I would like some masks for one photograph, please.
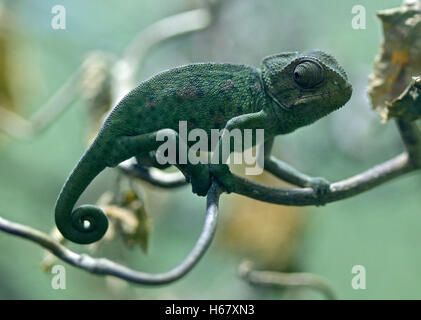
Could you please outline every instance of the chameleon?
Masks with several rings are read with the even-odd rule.
[[[188,64],[161,72],[142,82],[119,101],[108,115],[94,140],[82,156],[62,187],[55,206],[55,219],[57,227],[65,238],[79,244],[87,244],[100,240],[108,229],[108,220],[102,209],[93,205],[83,205],[73,210],[78,199],[95,177],[107,167],[113,167],[130,158],[136,157],[139,164],[159,167],[153,153],[163,142],[157,140],[157,134],[163,134],[180,144],[177,130],[180,121],[187,121],[188,129],[200,128],[208,132],[212,129],[264,129],[265,157],[270,156],[274,138],[278,135],[290,133],[299,128],[310,124],[342,107],[351,97],[352,87],[344,70],[332,55],[318,50],[305,52],[286,52],[265,57],[261,63],[261,68],[239,64],[209,62]],[[193,193],[202,196],[206,195],[213,178],[229,193],[232,189],[228,164],[221,162],[217,164],[175,164],[191,183]],[[288,164],[279,161],[279,168],[282,180],[303,187],[312,187],[319,196],[328,190],[329,182],[323,178],[307,176]]]

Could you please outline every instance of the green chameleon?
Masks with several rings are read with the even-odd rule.
[[[57,226],[64,237],[76,243],[87,244],[100,240],[108,228],[108,219],[100,208],[90,205],[84,205],[73,210],[76,201],[95,177],[107,167],[113,167],[132,157],[136,157],[139,164],[159,167],[152,153],[164,142],[156,140],[159,131],[180,144],[177,132],[179,121],[187,121],[188,129],[200,128],[209,133],[211,129],[264,129],[265,157],[269,156],[275,135],[291,133],[296,129],[310,124],[343,106],[350,98],[352,91],[345,72],[332,56],[321,51],[312,51],[304,53],[290,52],[269,56],[263,59],[261,70],[250,66],[221,63],[199,63],[178,67],[162,72],[143,82],[124,97],[110,113],[94,141],[82,157],[64,184],[56,203],[55,216]],[[232,188],[228,164],[180,164],[176,165],[190,181],[194,193],[203,196],[207,194],[213,176],[228,193]],[[306,176],[287,164],[278,161],[283,180],[299,186],[313,188],[318,195],[322,195],[329,189],[329,182],[322,178],[313,178]]]

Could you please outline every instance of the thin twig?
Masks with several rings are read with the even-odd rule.
[[[104,258],[94,258],[85,254],[78,254],[70,250],[46,234],[30,227],[12,222],[0,217],[0,230],[27,239],[40,245],[62,260],[74,266],[97,275],[110,275],[134,283],[148,285],[160,285],[172,282],[182,277],[192,269],[196,265],[207,249],[213,239],[217,225],[219,197],[221,193],[221,190],[215,181],[210,188],[207,199],[206,219],[201,234],[194,247],[187,257],[178,266],[167,272],[154,274],[136,271],[127,267]]]
[[[253,263],[249,261],[244,261],[239,267],[239,275],[248,282],[253,285],[287,288],[292,288],[313,289],[321,293],[327,300],[334,300],[336,297],[332,289],[325,279],[314,274],[308,273],[290,273],[270,271],[260,271],[254,270]]]
[[[137,34],[132,41],[127,47],[123,55],[123,60],[130,66],[132,71],[138,70],[139,66],[142,61],[143,60],[138,58],[145,56],[148,51],[157,44],[165,40],[188,33],[205,29],[211,23],[212,17],[210,12],[208,9],[202,8],[188,11],[168,17],[162,19],[152,24]]]
[[[45,104],[42,108],[40,108],[28,121],[21,116],[1,106],[0,107],[0,129],[12,137],[17,139],[24,140],[32,139],[35,135],[40,133],[45,129],[67,109],[76,99],[77,84],[83,71],[83,67],[81,65]]]
[[[123,57],[116,62],[112,69],[115,84],[113,88],[113,100],[112,105],[114,105],[134,87],[136,74],[147,53],[157,44],[174,37],[193,32],[202,30],[209,26],[212,20],[212,16],[209,9],[203,8],[184,12],[179,14],[164,18],[154,23],[138,33],[124,51]]]

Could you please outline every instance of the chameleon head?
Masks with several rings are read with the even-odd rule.
[[[288,119],[289,126],[285,126],[279,131],[292,131],[302,126],[308,125],[341,107],[350,99],[352,92],[352,87],[348,82],[346,73],[334,58],[330,55],[321,51],[311,51],[303,53],[293,52],[280,54],[267,57],[262,61],[262,80],[266,91],[273,101],[271,105],[277,117],[284,120]],[[279,121],[284,124],[287,121]]]

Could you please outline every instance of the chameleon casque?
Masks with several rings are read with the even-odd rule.
[[[274,137],[280,134],[285,134],[312,123],[344,105],[350,98],[352,91],[345,72],[332,56],[321,51],[310,51],[304,53],[290,52],[269,56],[263,59],[261,69],[245,65],[218,63],[197,63],[174,68],[158,74],[143,82],[124,97],[109,114],[97,136],[71,173],[60,192],[55,209],[55,219],[58,228],[65,238],[80,244],[92,243],[102,238],[108,227],[108,219],[101,209],[92,205],[83,205],[73,210],[76,201],[95,177],[107,167],[113,167],[132,157],[136,157],[139,164],[159,167],[152,154],[163,142],[156,139],[157,133],[163,131],[178,141],[177,129],[180,121],[187,121],[188,129],[201,128],[208,132],[212,129],[264,129],[265,157],[269,155]],[[190,181],[193,192],[202,196],[207,194],[213,176],[229,193],[230,189],[230,173],[228,164],[190,164],[176,165]],[[283,169],[284,173],[283,180],[302,187],[311,186],[319,195],[330,186],[324,178],[310,178],[284,163]]]

